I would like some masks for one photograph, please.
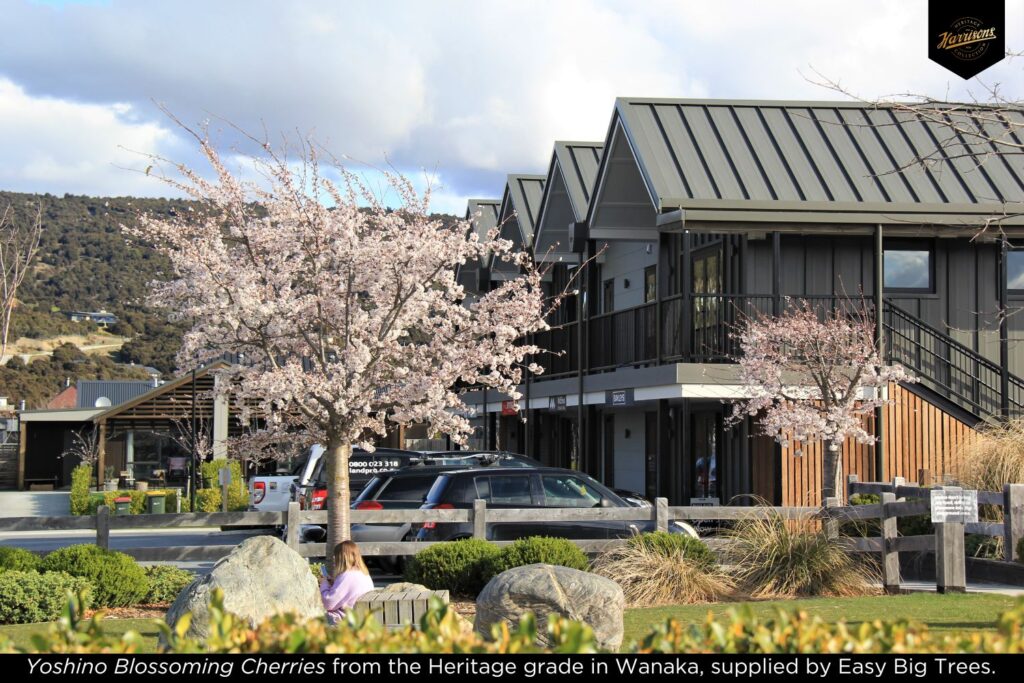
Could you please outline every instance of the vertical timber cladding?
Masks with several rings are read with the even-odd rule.
[[[884,408],[886,472],[889,478],[899,476],[916,484],[921,470],[927,470],[931,482],[941,482],[944,474],[957,474],[961,449],[975,431],[972,427],[912,392],[896,384],[889,386],[889,394],[894,402]],[[821,505],[822,467],[824,446],[820,443],[790,445],[781,449],[781,457],[778,463],[781,487],[781,506]],[[856,474],[862,482],[876,480],[874,469],[874,447],[848,439],[843,446],[843,475]],[[772,441],[767,437],[757,436],[752,445],[753,457],[753,491],[769,500],[761,491],[768,491],[767,478],[773,470],[766,463],[768,455],[774,452]],[[873,415],[865,418],[869,431],[873,431]]]

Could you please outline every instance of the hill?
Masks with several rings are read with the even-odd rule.
[[[183,210],[188,202],[179,200],[40,195],[0,192],[0,206],[12,205],[17,220],[31,221],[40,206],[44,228],[36,264],[19,291],[19,305],[12,319],[11,342],[20,338],[49,339],[59,336],[95,336],[98,327],[92,322],[72,322],[65,312],[104,309],[118,316],[119,321],[107,330],[111,335],[130,339],[108,358],[95,354],[78,361],[38,359],[25,368],[18,362],[0,374],[0,395],[6,395],[13,401],[23,399],[34,408],[60,390],[67,378],[139,378],[140,369],[121,364],[151,365],[168,374],[173,373],[183,329],[167,322],[165,312],[151,310],[143,304],[149,281],[166,276],[170,263],[145,245],[128,243],[120,226],[133,223],[140,212],[164,214]]]

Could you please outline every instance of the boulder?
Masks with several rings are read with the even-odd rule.
[[[549,645],[545,628],[548,616],[554,614],[585,623],[593,629],[597,645],[603,649],[615,651],[621,644],[623,636],[623,613],[625,602],[622,590],[614,581],[597,575],[565,567],[542,564],[533,564],[508,570],[492,578],[477,598],[474,628],[481,635],[489,638],[492,625],[502,621],[508,622],[510,628],[517,625],[522,614],[529,611],[536,616],[539,628],[538,643],[545,646]]]
[[[253,626],[278,613],[292,612],[308,618],[324,617],[325,613],[317,581],[310,572],[307,560],[278,539],[270,536],[257,536],[245,540],[227,556],[217,562],[209,574],[197,578],[179,594],[166,615],[166,622],[173,628],[180,617],[189,612],[193,615],[186,637],[203,639],[209,634],[209,603],[212,592],[219,587],[223,592],[225,609],[247,620]]]

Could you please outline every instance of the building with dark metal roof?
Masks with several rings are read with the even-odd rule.
[[[578,263],[578,254],[571,250],[569,225],[585,221],[603,150],[603,142],[578,142],[556,141],[537,218],[534,250],[538,260],[553,262]]]

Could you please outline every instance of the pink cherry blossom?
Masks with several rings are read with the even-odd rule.
[[[267,154],[252,160],[260,180],[247,181],[230,172],[205,134],[196,136],[216,178],[209,180],[183,164],[174,164],[178,176],[164,179],[199,202],[193,210],[179,215],[144,216],[130,234],[166,253],[174,267],[173,279],[154,283],[150,302],[170,309],[172,318],[190,324],[177,360],[185,368],[229,354],[244,354],[245,362],[222,372],[236,411],[244,425],[259,419],[263,433],[254,443],[292,437],[325,444],[330,502],[329,547],[349,536],[348,460],[353,443],[372,451],[373,441],[398,424],[423,423],[461,443],[471,432],[471,411],[462,398],[466,387],[483,386],[517,400],[524,372],[541,371],[527,358],[541,350],[524,342],[527,334],[548,328],[543,319],[554,303],[543,295],[540,272],[495,231],[480,240],[463,220],[451,222],[430,215],[430,193],[417,194],[409,180],[395,173],[384,174],[402,205],[389,210],[352,174],[337,167],[340,183],[325,177],[313,144],[304,146],[302,160],[287,159],[265,146]],[[490,255],[519,266],[522,274],[469,301],[455,277],[456,266]]]

